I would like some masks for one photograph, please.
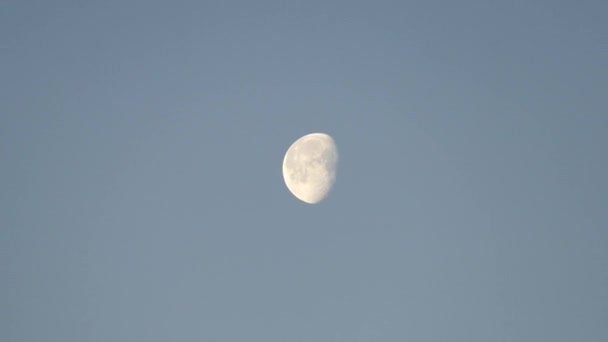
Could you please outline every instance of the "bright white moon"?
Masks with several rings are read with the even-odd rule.
[[[334,141],[331,136],[323,133],[313,133],[304,136],[295,141],[289,148],[285,155],[282,168],[284,180],[287,187],[294,196],[303,201],[310,204],[314,204],[323,200],[329,193],[335,181],[338,158],[337,148]]]

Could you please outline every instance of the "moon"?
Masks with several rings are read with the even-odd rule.
[[[338,159],[338,151],[335,143],[332,137],[323,133],[311,133],[296,140],[289,148],[285,154],[282,166],[283,177],[286,185],[290,192],[297,198],[304,202],[311,204],[316,204],[326,198],[335,183]]]

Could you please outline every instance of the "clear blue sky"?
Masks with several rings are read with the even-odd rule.
[[[8,1],[0,9],[0,340],[8,342],[123,341],[303,341],[480,341],[608,341],[608,30],[608,2],[604,1]],[[286,189],[281,174],[282,155],[296,138],[315,131],[333,135],[341,154],[335,189],[325,201],[312,207],[297,200]]]

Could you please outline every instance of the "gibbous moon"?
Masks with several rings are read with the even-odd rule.
[[[285,183],[287,187],[294,196],[303,201],[310,204],[314,204],[320,202],[327,196],[335,182],[338,158],[338,152],[334,141],[331,136],[323,133],[313,133],[304,136],[295,141],[289,148],[286,153],[283,161],[282,170]]]

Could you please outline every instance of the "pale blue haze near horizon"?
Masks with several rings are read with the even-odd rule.
[[[497,341],[608,342],[608,61],[607,1],[10,1],[0,5],[0,340],[4,342],[127,341],[347,341]],[[293,141],[311,131],[332,134],[341,155],[336,182],[330,197],[316,206],[302,203],[288,192],[281,175],[282,156]]]

